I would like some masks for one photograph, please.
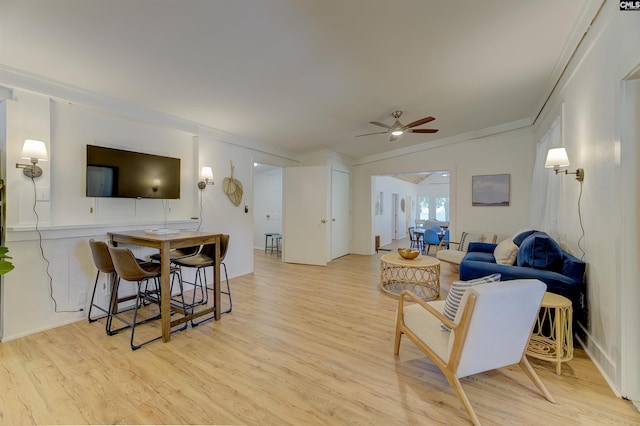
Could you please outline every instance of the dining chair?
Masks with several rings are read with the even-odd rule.
[[[208,291],[213,291],[213,287],[210,287],[207,282],[206,268],[215,266],[215,244],[204,244],[199,253],[195,255],[174,260],[175,265],[181,268],[196,268],[194,282],[190,283],[185,281],[185,283],[193,285],[193,290],[191,306],[195,306],[208,303]],[[228,233],[220,236],[220,265],[224,271],[226,282],[226,292],[221,290],[221,294],[227,295],[229,302],[229,308],[220,314],[225,314],[232,311],[232,300],[227,270],[224,260],[228,251],[229,237]],[[213,317],[197,322],[192,322],[192,326],[196,326],[213,318]],[[200,293],[200,299],[196,301],[196,294],[199,289]],[[221,308],[216,306],[216,310]]]
[[[429,254],[430,247],[435,244],[437,253],[438,247],[440,243],[440,239],[438,236],[437,232],[432,229],[426,229],[424,232],[422,242],[426,249],[425,254]]]
[[[445,231],[443,237],[440,244],[439,248],[442,249],[442,248],[447,249],[449,248],[450,234],[450,230],[448,229],[446,230]]]
[[[416,248],[422,251],[420,243],[421,234],[415,232],[415,227],[409,227],[408,229],[410,241],[410,248]]]
[[[139,264],[130,249],[126,248],[112,247],[108,247],[116,272],[121,279],[128,281],[137,283],[136,301],[134,307],[133,319],[129,321],[120,315],[111,315],[131,327],[131,331],[130,346],[133,351],[147,344],[160,339],[162,335],[151,338],[139,343],[135,343],[135,333],[137,326],[153,320],[161,318],[160,308],[158,314],[138,322],[138,314],[141,307],[148,302],[160,306],[162,296],[159,281],[161,274],[161,265],[157,263],[148,263],[144,265]],[[178,268],[172,268],[171,273],[174,279],[177,277],[179,283],[181,304],[171,303],[171,310],[180,312],[184,314],[188,314],[189,308],[184,302],[183,287]],[[185,321],[185,325],[171,333],[186,329],[188,325]],[[148,285],[150,280],[155,286],[150,290]]]
[[[197,254],[200,249],[200,245],[195,245],[197,246],[193,246],[170,250],[169,255],[170,253],[170,261],[181,258]],[[161,257],[160,253],[155,253],[148,256],[150,261],[159,262],[161,261]]]
[[[128,326],[113,330],[112,328],[111,314],[121,312],[119,304],[136,299],[136,295],[133,294],[122,297],[118,297],[119,285],[119,278],[112,261],[106,242],[90,239],[89,244],[95,266],[97,270],[96,277],[94,284],[87,318],[90,323],[106,318],[105,326],[105,330],[108,335],[112,335],[117,333]],[[95,297],[99,279],[101,273],[108,276],[108,281],[110,298],[106,308],[96,303]],[[94,308],[104,313],[104,315],[97,317],[92,315]],[[124,310],[130,310],[134,308],[130,306]],[[136,262],[143,262],[139,258]]]

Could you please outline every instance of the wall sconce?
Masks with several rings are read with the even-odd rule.
[[[153,179],[152,184],[152,190],[153,192],[157,192],[161,183],[160,179]]]
[[[48,161],[48,157],[46,147],[44,142],[40,141],[27,139],[24,143],[21,155],[21,158],[30,160],[32,164],[30,165],[18,163],[16,164],[16,168],[22,168],[25,176],[33,179],[41,176],[43,172],[41,168],[36,164],[40,161]]]
[[[210,167],[202,167],[200,176],[201,180],[202,181],[199,181],[197,185],[199,189],[203,190],[205,189],[207,185],[214,185],[212,168]]]
[[[570,164],[565,148],[550,148],[548,152],[545,163],[545,168],[553,168],[556,175],[561,173],[568,174],[575,174],[576,178],[579,182],[583,182],[584,178],[584,171],[582,168],[578,168],[575,172],[570,172],[566,170],[560,170],[561,167],[568,167]]]

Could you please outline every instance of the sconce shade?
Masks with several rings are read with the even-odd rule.
[[[31,160],[36,159],[39,161],[48,161],[48,156],[45,143],[41,141],[27,139],[24,143],[22,151],[21,158]]]
[[[213,178],[213,174],[212,169],[211,167],[202,167],[201,172],[201,179],[205,180],[205,181],[214,179]]]
[[[570,163],[565,148],[553,148],[548,150],[548,152],[545,163],[545,168],[552,168],[556,169],[562,167],[566,167],[570,165]]]

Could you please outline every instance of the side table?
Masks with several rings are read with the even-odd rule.
[[[397,253],[390,253],[381,257],[380,270],[380,289],[384,292],[396,296],[404,290],[408,290],[425,300],[432,300],[439,298],[440,284],[439,280],[440,270],[440,261],[434,257],[420,255],[414,259],[404,259]]]
[[[570,300],[562,296],[550,292],[546,292],[542,301],[540,311],[535,324],[527,347],[526,354],[531,357],[556,363],[556,374],[561,375],[561,363],[569,361],[573,358],[572,312],[572,305]]]

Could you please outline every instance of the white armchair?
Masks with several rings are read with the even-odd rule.
[[[444,301],[425,302],[408,291],[402,291],[399,300],[394,347],[394,353],[398,356],[402,334],[406,335],[418,348],[422,350],[443,373],[476,426],[481,424],[460,384],[459,378],[518,363],[547,400],[555,402],[525,357],[525,350],[547,285],[533,278],[477,285],[469,288],[465,293],[453,322],[443,315]],[[451,332],[443,330],[442,323],[451,328]]]

